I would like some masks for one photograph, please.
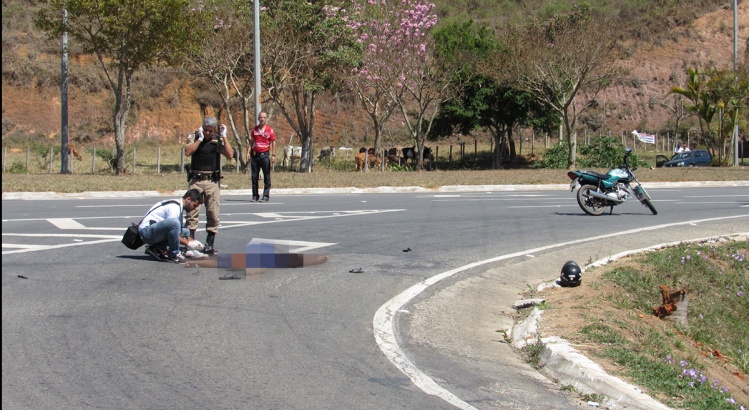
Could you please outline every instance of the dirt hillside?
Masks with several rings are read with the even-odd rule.
[[[672,86],[683,82],[686,67],[709,63],[731,68],[733,52],[733,13],[730,6],[709,13],[695,21],[688,28],[675,28],[663,43],[633,49],[630,58],[621,62],[629,71],[625,78],[599,95],[601,111],[598,115],[603,119],[604,129],[616,134],[634,129],[650,132],[659,132],[672,119],[670,112],[658,102],[668,100],[667,93]],[[182,142],[186,134],[200,123],[201,110],[188,78],[176,76],[155,99],[142,99],[138,101],[138,110],[133,112],[127,132],[127,142],[143,139],[157,139],[162,143]],[[36,135],[42,134],[52,138],[60,133],[60,90],[53,86],[39,86],[50,79],[38,79],[33,86],[21,88],[7,83],[4,75],[2,87],[3,138],[15,132]],[[335,98],[327,97],[320,102],[316,121],[315,142],[317,146],[334,145],[361,146],[371,144],[373,135],[368,119],[354,99],[343,97]],[[112,97],[108,91],[84,92],[81,85],[71,84],[69,91],[69,127],[71,139],[87,143],[103,134],[103,142],[112,144],[111,113]],[[748,31],[748,2],[744,1],[739,3],[739,57],[747,59]],[[277,113],[270,121],[283,145],[299,143],[283,117]],[[395,113],[387,130],[384,145],[406,143],[401,117]],[[88,71],[95,72],[91,58],[71,56],[70,72],[80,71],[88,64]],[[16,56],[30,58],[46,58],[48,66],[60,65],[54,55],[26,55],[22,44],[15,49]]]

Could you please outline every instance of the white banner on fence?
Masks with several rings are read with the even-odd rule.
[[[634,130],[631,132],[641,141],[645,143],[651,144],[655,144],[656,142],[656,137],[657,136],[644,133],[639,133],[638,131]]]

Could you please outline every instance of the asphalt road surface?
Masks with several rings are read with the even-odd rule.
[[[131,251],[119,243],[126,224],[138,221],[152,204],[167,197],[42,200],[2,200],[2,401],[4,408],[203,409],[428,409],[455,408],[560,409],[579,408],[578,402],[519,359],[497,335],[485,331],[505,327],[501,316],[487,320],[487,312],[508,307],[519,291],[559,275],[559,260],[585,258],[686,238],[748,232],[748,185],[735,187],[668,188],[648,189],[660,214],[655,215],[635,200],[614,208],[613,215],[587,216],[578,207],[573,193],[565,190],[486,192],[295,195],[272,195],[270,203],[249,203],[250,196],[222,195],[221,228],[215,244],[220,253],[241,249],[252,239],[274,241],[298,252],[329,255],[328,263],[296,269],[277,269],[235,280],[221,280],[234,272],[155,262],[141,250]],[[534,272],[519,272],[517,262],[534,256]],[[490,276],[497,293],[481,295]]]

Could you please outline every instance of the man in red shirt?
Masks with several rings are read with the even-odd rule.
[[[275,143],[276,137],[274,131],[267,123],[268,114],[265,112],[260,112],[258,118],[258,125],[253,129],[250,144],[247,155],[247,159],[251,161],[252,197],[251,202],[268,202],[270,193],[271,183],[271,164],[275,162]],[[261,169],[263,173],[264,183],[264,188],[262,198],[259,194],[259,176]]]

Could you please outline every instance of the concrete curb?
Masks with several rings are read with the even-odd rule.
[[[598,394],[604,396],[603,404],[608,408],[615,409],[668,410],[668,407],[644,393],[639,388],[605,372],[603,368],[579,352],[566,340],[556,336],[544,338],[538,338],[538,324],[543,311],[535,307],[529,316],[523,321],[513,327],[511,335],[514,347],[518,349],[538,343],[542,344],[539,356],[540,372],[562,386],[572,386],[578,392],[582,394]]]
[[[432,189],[416,186],[358,188],[354,187],[334,188],[300,188],[272,189],[272,195],[346,194],[381,193],[445,193],[468,192],[502,192],[556,190],[569,190],[569,184],[529,184],[527,185],[449,185]],[[147,191],[88,191],[77,193],[36,192],[2,192],[2,200],[32,200],[118,198],[180,196],[184,194],[185,190],[176,190],[171,192]],[[709,181],[699,182],[652,182],[643,184],[647,189],[670,188],[750,186],[750,181]],[[222,195],[248,196],[252,194],[250,189],[222,189]]]
[[[542,372],[562,385],[571,385],[578,391],[584,393],[597,393],[606,397],[602,404],[611,409],[626,409],[665,410],[670,408],[646,394],[637,387],[607,373],[598,365],[579,352],[565,340],[557,338],[546,338],[541,341],[545,345],[540,355],[540,362],[543,366]]]

